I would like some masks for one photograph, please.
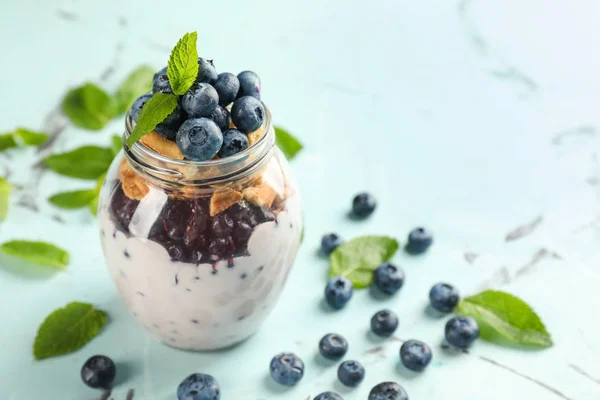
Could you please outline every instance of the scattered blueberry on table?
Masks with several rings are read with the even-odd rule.
[[[475,341],[479,337],[480,331],[478,324],[473,318],[465,316],[452,317],[446,324],[445,329],[445,336],[446,340],[450,345],[460,349],[468,349]]]
[[[338,378],[341,383],[346,386],[351,387],[355,387],[359,385],[363,380],[365,376],[365,369],[359,362],[355,361],[345,361],[339,366],[338,371]]]
[[[404,271],[400,268],[389,262],[386,262],[377,267],[377,268],[374,272],[374,284],[383,294],[392,295],[398,292],[403,285],[405,277]]]
[[[448,313],[452,312],[459,303],[460,297],[458,290],[453,286],[449,284],[445,283],[436,283],[431,289],[429,295],[431,307],[440,312]]]
[[[330,233],[323,236],[321,242],[321,249],[324,255],[330,255],[337,247],[343,243],[343,239],[338,234],[334,233]]]
[[[87,360],[82,367],[81,372],[81,377],[84,383],[90,387],[95,388],[109,388],[111,385],[116,375],[116,367],[114,362],[109,357],[101,355],[96,355]]]
[[[332,392],[324,392],[315,397],[314,400],[344,400],[342,396],[336,393]]]
[[[405,250],[410,254],[416,255],[424,253],[431,245],[433,242],[433,237],[431,232],[426,229],[422,227],[419,227],[414,229],[409,233],[408,237],[408,241],[406,245]]]
[[[397,383],[393,382],[384,382],[379,384],[372,388],[369,395],[368,400],[409,400],[408,395],[402,386]]]
[[[416,340],[408,340],[401,345],[400,352],[400,358],[403,365],[408,369],[416,372],[420,372],[424,370],[430,362],[432,358],[432,352],[430,347],[426,343]]]
[[[341,276],[330,279],[325,289],[325,298],[327,302],[332,308],[336,309],[340,309],[344,307],[349,301],[352,297],[354,289],[352,282],[348,278]]]
[[[393,311],[389,310],[383,310],[378,312],[372,317],[371,322],[371,331],[378,336],[383,337],[388,337],[392,335],[397,329],[399,324],[399,320],[397,316]]]
[[[361,218],[365,218],[372,214],[376,207],[376,201],[374,197],[370,194],[365,192],[356,195],[353,200],[352,204],[352,208],[353,214],[357,217]]]
[[[215,378],[208,374],[196,373],[187,377],[179,386],[177,390],[177,396],[178,400],[220,400],[220,388]]]
[[[337,361],[344,357],[348,350],[348,343],[346,339],[340,335],[336,334],[327,334],[320,340],[319,345],[319,351],[322,356],[330,360]]]
[[[271,360],[270,367],[270,373],[273,379],[278,383],[285,386],[294,386],[301,380],[304,374],[304,363],[299,357],[292,353],[280,353]]]

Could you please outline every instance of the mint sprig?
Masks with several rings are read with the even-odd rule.
[[[113,149],[96,146],[84,146],[68,152],[48,156],[43,160],[43,164],[48,168],[60,174],[71,177],[81,179],[97,179],[108,170],[113,158]]]
[[[292,135],[284,129],[276,126],[275,129],[276,140],[276,144],[284,154],[288,160],[294,159],[295,155],[303,149],[303,145]]]
[[[541,319],[529,305],[517,297],[502,291],[487,290],[476,295],[465,298],[458,304],[457,313],[473,317],[478,323],[480,327],[480,337],[489,341],[501,344],[509,343],[528,346],[549,347],[553,344],[552,339]]]
[[[3,221],[6,217],[8,212],[9,206],[9,200],[12,189],[12,185],[4,178],[0,178],[0,221]]]
[[[139,114],[138,119],[133,131],[127,139],[126,143],[129,148],[139,140],[143,136],[151,131],[168,116],[174,111],[177,105],[177,96],[170,94],[164,94],[157,91],[146,103]]]
[[[39,241],[14,240],[0,244],[0,251],[10,256],[18,258],[30,263],[38,265],[51,266],[60,269],[65,269],[69,262],[70,257],[67,251],[49,243]]]
[[[330,257],[330,276],[344,276],[351,280],[355,288],[365,288],[369,286],[373,283],[373,272],[380,264],[392,258],[399,246],[398,240],[385,236],[365,236],[356,238],[337,247]]]
[[[198,75],[199,69],[197,47],[196,49],[197,37],[197,32],[185,33],[178,42],[171,52],[167,68],[167,75],[174,94],[183,96],[194,83]]]
[[[88,82],[82,86],[70,90],[63,99],[62,108],[65,113],[75,125],[88,130],[100,130],[114,117],[118,114],[116,105],[112,97],[102,89],[96,85]]]
[[[107,317],[106,313],[93,307],[93,305],[79,302],[71,302],[65,308],[60,308],[48,315],[39,328],[34,342],[33,353],[35,359],[39,360],[51,357],[70,353],[82,347],[97,335],[101,329],[107,322]]]

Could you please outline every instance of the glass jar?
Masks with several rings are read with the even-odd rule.
[[[139,141],[129,150],[121,151],[111,165],[101,192],[98,214],[102,246],[108,267],[120,296],[127,307],[151,335],[171,346],[187,350],[211,350],[228,347],[246,339],[256,331],[275,304],[284,286],[293,263],[301,240],[302,223],[299,193],[284,155],[275,145],[275,136],[270,114],[266,109],[266,119],[260,130],[265,133],[246,150],[227,158],[201,162],[173,159],[157,153]],[[124,141],[132,131],[132,119],[127,115]]]

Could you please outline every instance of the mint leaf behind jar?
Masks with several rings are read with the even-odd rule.
[[[24,128],[16,128],[14,131],[2,134],[0,134],[0,151],[3,151],[7,149],[12,148],[30,146],[37,146],[42,144],[47,141],[48,137],[46,134],[29,130]]]
[[[111,149],[114,156],[116,156],[122,148],[122,140],[121,136],[117,135],[113,135],[111,138]]]
[[[473,317],[478,323],[480,327],[480,337],[486,340],[502,344],[506,342],[516,344],[543,347],[549,347],[553,345],[551,337],[541,319],[529,305],[517,297],[502,291],[489,290],[463,299],[457,308],[457,313]]]
[[[88,205],[97,195],[96,190],[94,189],[87,190],[81,190],[57,193],[48,198],[48,201],[55,206],[59,208],[68,209],[75,209],[82,208]]]
[[[330,276],[344,276],[351,280],[356,288],[365,288],[369,286],[373,283],[373,271],[382,263],[392,258],[399,246],[398,241],[392,238],[384,236],[365,236],[356,238],[337,247],[330,256]]]
[[[197,37],[197,32],[185,33],[178,42],[171,52],[167,68],[167,75],[174,94],[183,96],[194,83],[198,75],[199,69],[197,47],[196,49]]]
[[[130,147],[138,141],[143,136],[151,131],[168,116],[174,111],[177,105],[177,96],[171,94],[155,93],[144,106],[139,114],[138,119],[133,131],[129,136],[126,141],[127,146]]]
[[[48,243],[37,241],[15,240],[0,244],[0,251],[10,256],[18,258],[37,265],[51,266],[60,269],[65,269],[69,262],[70,258],[68,252],[54,245]]]
[[[107,316],[105,312],[94,308],[91,304],[76,302],[71,302],[65,308],[60,308],[48,315],[39,328],[34,343],[33,354],[36,360],[40,360],[46,358],[70,353],[82,347],[97,335],[102,327],[107,323]]]
[[[88,130],[100,130],[114,117],[118,114],[117,108],[112,97],[107,94],[103,89],[92,83],[87,83],[79,87],[70,90],[65,96],[62,103],[62,108],[64,112],[75,125]]]
[[[43,162],[46,167],[60,174],[74,178],[85,179],[97,179],[108,170],[113,158],[113,152],[111,148],[107,148],[96,146],[84,146],[68,152],[52,155],[45,158]]]
[[[113,97],[117,114],[120,114],[126,112],[137,98],[141,95],[150,91],[152,87],[154,72],[153,68],[146,66],[141,66],[132,72],[121,84]]]
[[[303,145],[293,136],[289,132],[282,128],[275,126],[276,144],[284,154],[288,160],[293,159],[299,151],[303,150]]]
[[[8,212],[10,194],[12,189],[12,185],[4,178],[0,178],[0,221],[3,221],[5,219]]]

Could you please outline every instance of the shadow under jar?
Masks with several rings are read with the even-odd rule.
[[[129,150],[121,151],[111,165],[101,192],[98,214],[102,246],[108,267],[120,296],[127,307],[151,335],[173,347],[188,350],[212,350],[228,347],[246,339],[257,330],[275,304],[283,288],[294,261],[301,239],[302,223],[299,193],[284,155],[275,145],[275,135],[268,109],[262,136],[248,149],[227,158],[201,162],[167,158],[138,142]],[[127,116],[124,140],[132,132],[132,120]]]

